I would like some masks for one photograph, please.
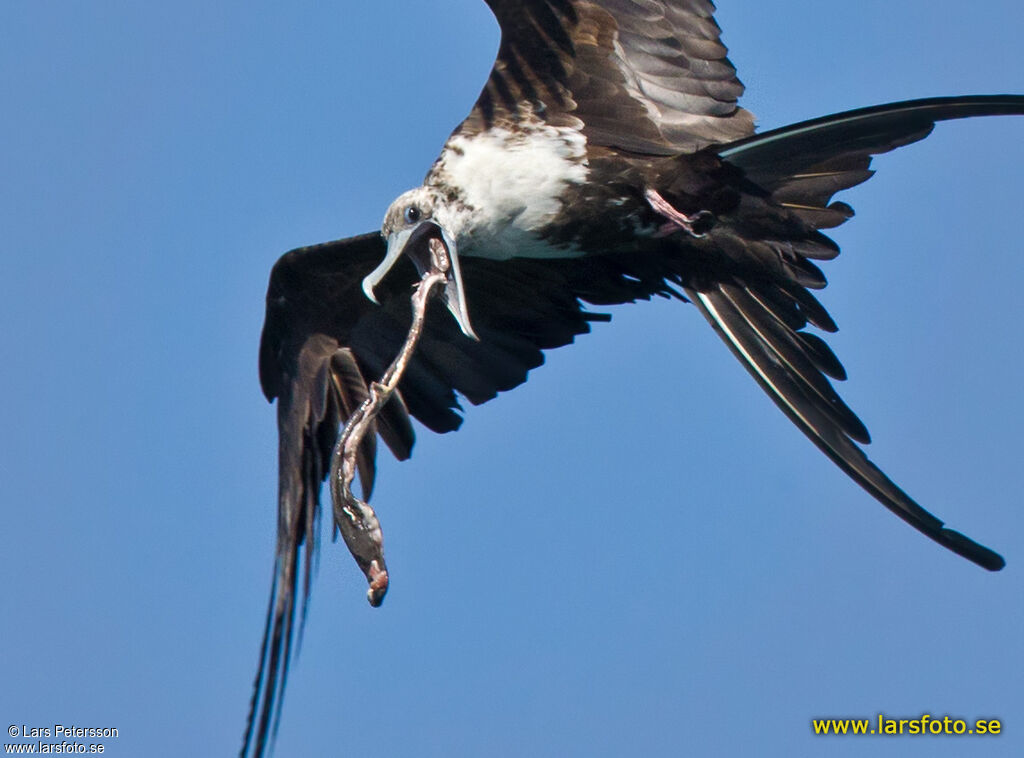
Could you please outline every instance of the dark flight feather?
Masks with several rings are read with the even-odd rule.
[[[714,4],[706,0],[603,0],[487,0],[503,31],[496,63],[478,102],[458,131],[469,134],[498,125],[506,126],[534,117],[553,125],[579,128],[591,145],[612,147],[652,155],[673,155],[739,139],[753,133],[753,116],[736,104],[743,88],[720,40],[720,29],[713,18]]]
[[[275,729],[291,655],[300,569],[303,575],[302,604],[307,602],[320,506],[319,495],[339,429],[391,361],[411,323],[409,292],[417,277],[411,264],[404,260],[378,289],[379,307],[364,297],[360,283],[385,254],[384,240],[377,233],[291,251],[280,259],[271,273],[260,353],[260,381],[268,400],[277,400],[279,439],[279,520],[277,554],[259,667],[242,754],[261,755]],[[608,316],[585,311],[576,296],[582,274],[566,261],[519,260],[503,262],[469,258],[461,266],[479,342],[467,338],[444,310],[436,305],[429,314],[423,339],[397,392],[375,422],[375,431],[399,460],[410,456],[414,440],[410,415],[439,434],[457,429],[462,421],[456,392],[477,405],[526,381],[528,371],[544,363],[542,350],[567,344]],[[646,286],[622,278],[608,265],[603,272],[589,268],[619,302],[649,296]],[[376,435],[370,434],[360,448],[358,468],[365,498],[371,493],[375,469]]]
[[[921,507],[869,460],[822,403],[807,392],[806,385],[786,364],[772,345],[762,337],[749,318],[730,296],[730,285],[718,283],[686,292],[719,335],[758,383],[788,417],[831,459],[857,483],[898,516],[935,541],[954,552],[989,570],[996,571],[1005,567],[1002,557],[958,532],[945,528],[941,521]]]

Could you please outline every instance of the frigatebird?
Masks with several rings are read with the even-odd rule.
[[[1005,95],[934,98],[864,108],[755,134],[753,116],[737,104],[743,88],[722,44],[710,0],[487,0],[503,31],[497,59],[475,107],[449,138],[422,185],[397,198],[385,215],[382,231],[290,251],[271,272],[260,355],[260,381],[268,399],[277,401],[279,436],[279,531],[273,583],[243,754],[262,754],[277,721],[291,652],[301,572],[303,608],[309,593],[321,484],[335,466],[341,428],[363,409],[395,356],[407,345],[416,309],[408,294],[419,278],[436,273],[432,256],[440,250],[446,258],[439,295],[448,309],[432,308],[390,400],[377,408],[353,454],[366,500],[373,490],[377,436],[399,460],[411,456],[414,419],[441,434],[462,424],[458,396],[478,405],[522,383],[544,359],[543,351],[568,344],[609,316],[586,309],[665,297],[692,303],[775,403],[830,459],[887,508],[938,543],[991,571],[1003,568],[1003,558],[952,529],[922,508],[864,455],[868,430],[835,391],[832,381],[847,378],[843,366],[816,331],[835,332],[836,325],[813,293],[827,283],[816,262],[835,258],[839,247],[822,232],[849,220],[854,211],[833,196],[870,178],[872,157],[925,138],[939,121],[986,115],[1024,114],[1024,96]],[[353,550],[372,585],[380,571]],[[336,509],[335,526],[344,533],[347,518]]]

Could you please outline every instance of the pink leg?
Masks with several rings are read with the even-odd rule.
[[[677,210],[654,189],[648,188],[645,192],[645,196],[653,210],[667,219],[668,223],[662,226],[658,234],[664,236],[674,233],[680,229],[695,237],[704,237],[706,233],[696,233],[693,225],[712,215],[707,211],[701,211],[689,216]]]

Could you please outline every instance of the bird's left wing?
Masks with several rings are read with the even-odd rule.
[[[278,532],[275,563],[264,635],[242,755],[263,755],[277,701],[278,715],[291,653],[299,573],[303,571],[303,607],[308,599],[321,484],[327,472],[339,426],[367,396],[367,377],[347,338],[373,308],[360,292],[360,274],[380,255],[383,245],[377,233],[339,242],[295,250],[284,255],[273,267],[266,299],[266,315],[260,347],[259,368],[262,389],[269,400],[277,400],[279,444]],[[358,468],[364,493],[368,497],[374,481],[376,444],[378,433],[399,460],[410,456],[414,437],[408,414],[400,396],[396,396],[376,421],[360,448]],[[300,562],[300,547],[305,545],[305,559]]]
[[[845,379],[845,370],[823,340],[803,329],[809,323],[827,332],[836,330],[835,324],[809,290],[825,287],[825,278],[809,258],[828,259],[838,254],[838,247],[817,231],[842,224],[854,214],[848,204],[831,201],[832,195],[871,178],[872,157],[925,138],[939,121],[987,115],[1018,115],[1024,113],[1024,96],[997,95],[938,98],[901,102],[835,114],[756,135],[720,149],[719,155],[743,170],[745,177],[767,191],[776,205],[775,230],[782,233],[773,240],[768,221],[727,241],[732,264],[709,268],[678,279],[691,299],[755,380],[792,422],[843,471],[892,512],[941,545],[993,572],[1004,567],[1003,557],[949,527],[918,504],[867,457],[857,443],[869,443],[867,429],[838,396],[829,379]]]
[[[378,233],[290,251],[276,263],[270,277],[259,361],[261,385],[268,399],[277,402],[279,438],[279,502],[276,558],[261,654],[242,755],[262,755],[279,713],[292,646],[300,572],[303,576],[302,607],[308,600],[312,555],[316,545],[319,495],[341,427],[366,397],[369,384],[379,378],[405,341],[411,321],[410,292],[418,276],[404,257],[376,292],[382,305],[374,305],[362,293],[361,282],[385,253],[385,243]],[[606,316],[585,311],[574,293],[587,291],[578,271],[564,262],[521,260],[504,262],[467,258],[462,269],[479,342],[466,337],[448,313],[438,306],[430,308],[421,341],[396,392],[375,421],[360,450],[357,464],[364,495],[368,499],[374,483],[376,444],[378,435],[399,460],[410,456],[414,440],[410,416],[437,432],[455,431],[461,423],[457,393],[476,405],[524,382],[529,370],[543,364],[543,350],[567,344]],[[616,301],[646,296],[646,286],[623,272],[602,289]]]

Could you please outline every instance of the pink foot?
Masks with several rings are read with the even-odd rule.
[[[712,215],[707,211],[701,211],[689,216],[677,210],[654,189],[648,188],[645,192],[645,196],[653,210],[654,210],[669,221],[661,227],[658,233],[659,236],[665,236],[682,230],[695,237],[700,238],[706,236],[706,233],[695,231],[695,225],[709,219]]]

